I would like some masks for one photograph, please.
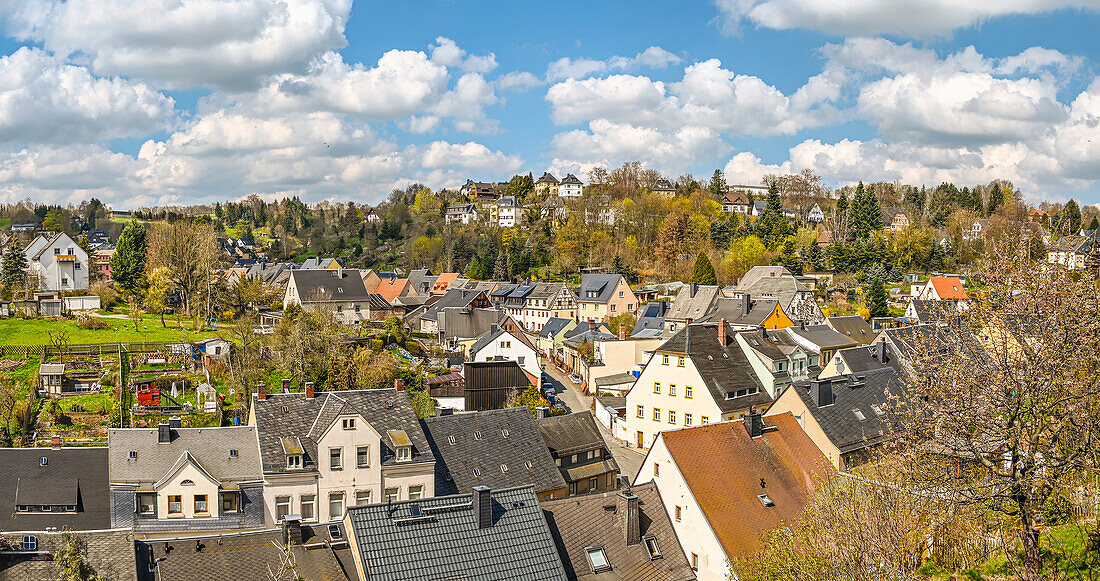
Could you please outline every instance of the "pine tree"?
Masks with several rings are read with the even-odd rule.
[[[757,223],[757,229],[766,246],[773,247],[786,238],[789,232],[789,226],[784,215],[784,210],[779,192],[776,184],[772,182],[765,207]]]
[[[867,293],[867,301],[871,317],[883,317],[889,315],[888,296],[883,280],[880,278],[874,278],[869,285]]]
[[[788,237],[784,242],[781,254],[780,259],[784,267],[794,275],[803,275],[803,262],[796,252],[794,237]]]
[[[1063,209],[1061,225],[1062,225],[1062,233],[1066,235],[1074,235],[1078,233],[1081,227],[1082,219],[1080,209],[1076,201],[1072,199],[1065,204]]]
[[[865,187],[859,181],[851,208],[852,218],[851,222],[856,234],[856,239],[868,237],[871,231],[882,229],[883,224],[882,213],[877,197],[873,190]]]
[[[717,196],[721,196],[725,193],[726,183],[722,171],[718,169],[716,169],[713,174],[708,188],[713,195]]]
[[[122,290],[129,293],[141,288],[143,284],[145,272],[146,248],[146,229],[140,222],[131,221],[124,229],[119,238],[116,247],[116,251],[110,259],[112,278]]]
[[[700,251],[698,254],[692,270],[690,282],[701,285],[717,285],[717,279],[715,270],[710,260],[704,251]]]
[[[1100,229],[1100,219],[1099,219],[1095,216],[1094,216],[1091,221],[1090,226],[1089,224],[1089,229],[1095,231],[1099,229]]]
[[[18,239],[14,239],[4,254],[0,268],[0,278],[3,282],[5,287],[9,292],[23,287],[26,279],[25,273],[27,266],[26,256],[23,248]]]

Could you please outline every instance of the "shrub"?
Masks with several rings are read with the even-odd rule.
[[[89,288],[90,294],[99,296],[101,300],[101,308],[105,309],[109,309],[121,300],[121,294],[109,283],[104,281],[100,281],[92,284]]]
[[[80,314],[77,319],[77,326],[82,329],[98,330],[111,328],[110,324],[105,320],[98,318],[89,316],[85,314]]]

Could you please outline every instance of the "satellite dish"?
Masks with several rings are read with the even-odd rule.
[[[838,359],[837,368],[838,373],[840,374],[844,374],[845,372],[845,367],[844,363],[842,359]]]

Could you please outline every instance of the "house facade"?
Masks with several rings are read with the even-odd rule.
[[[599,322],[604,322],[611,318],[624,313],[633,312],[637,309],[637,300],[623,276],[619,274],[587,274],[582,276],[581,284],[577,294],[577,302],[579,306],[578,316],[582,321]]]
[[[583,184],[579,178],[570,173],[564,178],[560,182],[558,186],[558,196],[565,198],[580,198],[583,192]]]
[[[543,197],[550,196],[554,196],[558,194],[559,180],[554,176],[548,172],[545,172],[535,183],[535,190],[536,194]]]
[[[539,333],[551,318],[576,319],[578,306],[576,297],[564,283],[538,282],[528,285],[522,285],[505,298],[505,310],[529,332]]]
[[[89,285],[88,254],[65,233],[60,232],[47,236],[39,236],[26,247],[25,254],[29,270],[38,276],[41,288],[39,290],[62,292],[87,289]]]
[[[458,205],[449,205],[446,211],[445,218],[446,224],[453,224],[458,223],[465,224],[469,224],[476,221],[478,217],[476,206],[473,204],[460,204]]]
[[[510,332],[499,326],[494,325],[487,334],[478,339],[469,349],[467,355],[470,361],[484,362],[495,361],[514,361],[528,374],[532,377],[532,382],[541,386],[541,367],[535,347],[522,332],[515,333]]]

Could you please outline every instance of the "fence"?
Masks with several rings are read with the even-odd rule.
[[[40,345],[0,345],[0,357],[11,358],[26,359],[33,353],[39,353],[46,346]]]
[[[58,346],[48,345],[41,346],[43,359],[45,361],[51,358],[66,355],[101,355],[106,354],[117,355],[120,348],[124,351],[131,353],[150,352],[165,350],[171,343],[165,342],[137,342],[133,343],[116,343],[82,344]]]

